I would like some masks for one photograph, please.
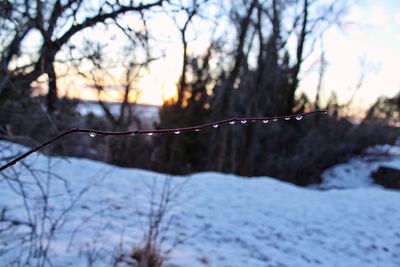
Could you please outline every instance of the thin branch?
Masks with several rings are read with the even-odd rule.
[[[84,29],[95,25],[100,22],[104,22],[105,20],[110,18],[113,19],[120,15],[130,11],[137,11],[139,12],[143,10],[158,6],[162,6],[164,0],[157,0],[159,1],[144,4],[142,3],[137,6],[121,6],[120,8],[109,13],[103,13],[105,14],[100,13],[95,16],[88,18],[81,23],[73,26],[62,36],[54,42],[60,46],[64,44],[75,34],[80,31]]]
[[[93,137],[97,135],[110,136],[142,135],[146,135],[165,134],[171,133],[178,134],[186,132],[198,132],[204,129],[214,127],[212,128],[216,128],[222,125],[228,124],[232,124],[239,122],[243,124],[247,122],[252,122],[250,123],[259,122],[268,123],[269,121],[288,120],[294,119],[299,120],[306,116],[313,114],[325,114],[328,112],[325,110],[317,110],[309,112],[290,115],[266,117],[245,117],[241,118],[237,117],[216,121],[200,125],[188,127],[177,128],[173,128],[154,130],[142,130],[120,131],[104,131],[92,129],[82,128],[74,128],[61,133],[38,146],[33,148],[17,157],[13,160],[7,163],[0,167],[0,172],[14,165],[18,162],[29,156],[31,154],[38,151],[43,148],[47,146],[57,140],[65,136],[69,135],[73,133],[87,133]]]

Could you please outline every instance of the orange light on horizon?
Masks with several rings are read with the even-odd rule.
[[[148,75],[143,78],[138,84],[138,88],[141,90],[141,94],[138,100],[138,103],[145,104],[149,104],[161,106],[164,102],[173,99],[177,97],[177,89],[176,82],[170,79],[166,79],[162,80],[158,79],[152,75]]]
[[[99,100],[107,102],[122,102],[124,94],[123,85],[115,86],[105,86],[105,89],[99,92],[94,86],[90,84],[84,79],[80,77],[71,77],[66,77],[60,78],[58,83],[59,89],[59,96],[90,101],[97,101]],[[176,82],[171,79],[167,79],[161,80],[150,75],[146,75],[137,83],[136,88],[138,89],[131,89],[128,102],[142,104],[160,106],[166,101],[169,101],[176,98],[177,94],[177,89]]]

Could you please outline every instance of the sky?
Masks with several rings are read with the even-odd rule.
[[[396,0],[375,1],[371,0],[356,0],[349,3],[349,9],[342,19],[343,23],[340,27],[334,26],[325,33],[323,45],[327,63],[322,85],[322,101],[326,102],[332,94],[332,91],[336,93],[339,103],[345,103],[350,100],[355,92],[362,71],[366,74],[361,87],[356,93],[351,108],[354,113],[364,111],[380,96],[393,96],[400,92],[400,48],[400,1]],[[149,72],[142,76],[136,85],[143,91],[138,101],[145,104],[162,105],[163,99],[172,97],[176,91],[176,85],[181,70],[182,46],[173,21],[166,16],[160,15],[155,19],[151,21],[149,27],[156,30],[154,34],[160,43],[165,57],[152,63],[149,68]],[[302,80],[300,84],[298,92],[305,92],[310,98],[314,99],[318,81],[319,65],[310,63],[318,61],[320,54],[318,46],[309,60],[309,64],[312,68],[303,68],[301,75]],[[207,46],[208,34],[202,34],[197,24],[192,30],[196,33],[196,39],[192,39],[189,48],[190,53],[201,53]],[[75,96],[87,99],[96,99],[97,95],[94,90],[79,90],[79,96],[74,92]],[[116,92],[110,92],[107,100],[118,100]],[[74,84],[81,88],[85,82],[79,79],[75,79]],[[69,95],[73,91],[69,90]]]
[[[323,82],[322,94],[326,100],[334,90],[340,102],[344,103],[348,101],[355,92],[360,75],[363,70],[366,74],[361,87],[355,96],[352,107],[355,112],[365,109],[370,105],[380,96],[393,96],[400,92],[400,70],[399,66],[400,60],[400,1],[393,0],[377,1],[368,0],[364,1],[355,1],[343,21],[354,22],[346,25],[340,29],[336,27],[329,30],[325,36],[324,42],[327,64],[326,72]],[[300,88],[311,95],[315,95],[316,82],[318,77],[318,68],[312,72],[306,74]]]

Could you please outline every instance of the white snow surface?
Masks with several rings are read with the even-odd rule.
[[[380,145],[372,147],[365,152],[364,155],[352,158],[349,162],[337,165],[325,171],[322,175],[323,182],[319,187],[323,189],[344,188],[376,187],[380,187],[374,183],[370,175],[381,166],[391,167],[400,170],[400,142],[396,145]]]
[[[155,122],[159,122],[159,111],[160,107],[151,105],[147,105],[135,104],[133,107],[133,111],[134,115],[135,115],[143,120],[149,120],[153,123]],[[77,108],[80,114],[85,116],[91,113],[97,116],[104,116],[104,111],[98,103],[94,101],[83,101],[79,103]],[[113,115],[117,115],[120,113],[121,103],[107,103],[107,105]]]
[[[400,266],[400,193],[376,187],[337,189],[321,191],[299,187],[267,177],[261,177],[248,179],[217,173],[200,173],[188,176],[172,176],[135,169],[121,168],[85,159],[48,157],[36,154],[23,161],[38,170],[49,170],[67,180],[71,196],[76,196],[81,189],[91,185],[66,216],[62,228],[58,230],[50,247],[49,259],[54,266],[88,266],[88,254],[96,260],[92,266],[111,266],[113,257],[123,252],[127,253],[142,243],[150,199],[157,199],[158,195],[151,197],[151,191],[157,193],[167,179],[171,179],[174,188],[180,188],[168,214],[172,221],[163,248],[165,252],[177,239],[185,240],[168,254],[164,266],[170,267],[183,266],[250,267],[319,266],[358,267],[362,266],[391,267]],[[0,178],[0,208],[7,208],[6,216],[22,220],[26,217],[20,196],[12,189],[10,177],[18,173],[20,181],[31,182],[30,197],[37,195],[34,178],[20,163],[10,169],[6,170]],[[71,200],[69,196],[62,193],[65,184],[59,179],[53,179],[50,185],[49,209],[55,217]],[[2,265],[16,257],[18,249],[3,253],[12,244],[0,233],[0,261]],[[0,158],[25,150],[23,147],[1,142]],[[36,179],[46,181],[47,173],[36,172]],[[78,229],[71,242],[71,231]],[[39,209],[32,209],[32,214],[39,213]],[[344,176],[353,173],[339,173]]]

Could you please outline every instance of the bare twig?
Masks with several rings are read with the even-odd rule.
[[[283,116],[261,117],[246,117],[242,118],[236,117],[231,118],[212,122],[200,125],[188,127],[177,128],[173,128],[154,130],[142,130],[120,131],[104,131],[92,129],[80,128],[74,128],[61,133],[38,146],[24,153],[0,167],[0,172],[12,166],[27,157],[31,154],[47,146],[57,140],[65,136],[69,135],[73,133],[87,133],[91,136],[101,135],[106,136],[115,136],[138,135],[145,135],[166,134],[171,133],[178,134],[186,132],[197,132],[204,129],[213,127],[215,128],[227,124],[233,124],[237,122],[245,123],[248,122],[259,122],[268,123],[269,121],[288,120],[295,119],[299,120],[306,116],[313,114],[326,114],[326,110],[317,110],[309,112]]]

